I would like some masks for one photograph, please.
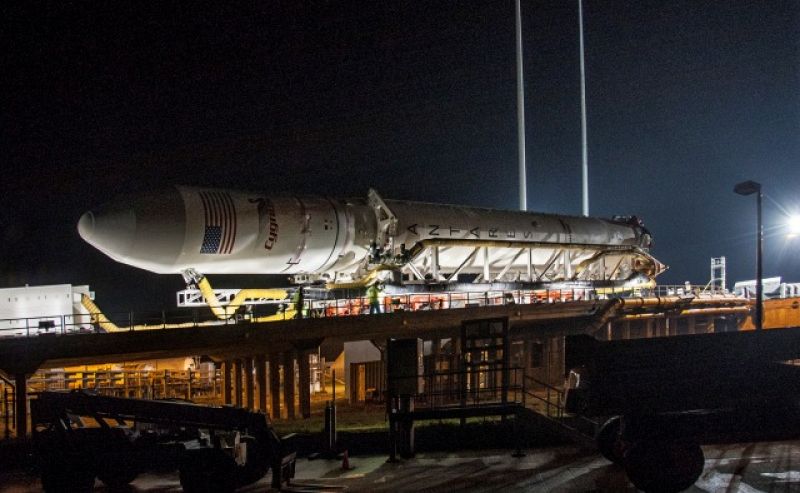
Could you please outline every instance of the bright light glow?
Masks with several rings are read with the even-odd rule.
[[[787,221],[788,231],[788,236],[793,237],[800,236],[800,214],[794,214],[789,217]]]

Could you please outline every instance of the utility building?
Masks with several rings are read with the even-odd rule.
[[[81,304],[84,294],[93,300],[94,294],[87,285],[74,286],[69,284],[29,286],[0,289],[0,336],[20,336],[51,332],[60,333],[86,331],[91,329],[89,311]]]

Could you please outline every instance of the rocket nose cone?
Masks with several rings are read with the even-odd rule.
[[[86,213],[80,219],[77,226],[80,236],[88,243],[116,261],[155,272],[162,273],[176,272],[175,265],[184,248],[186,229],[186,211],[183,197],[177,188],[137,195],[122,195],[104,206]]]
[[[78,230],[79,234],[84,240],[88,242],[91,238],[94,230],[94,214],[90,211],[83,214],[79,220],[78,225]]]
[[[125,256],[131,248],[136,230],[136,216],[133,209],[128,207],[116,208],[112,207],[95,211],[90,211],[83,214],[78,223],[78,233],[87,242],[107,254],[115,258]]]

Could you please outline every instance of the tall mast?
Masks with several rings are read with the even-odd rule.
[[[527,210],[526,158],[525,157],[525,131],[524,108],[524,95],[523,72],[522,49],[521,10],[520,0],[516,0],[516,56],[517,90],[518,143],[519,179],[519,190],[520,210]]]
[[[585,79],[584,44],[584,32],[582,0],[578,0],[580,29],[579,30],[580,60],[580,80],[581,102],[581,124],[582,146],[582,213],[585,217],[589,215],[588,165],[587,125],[586,106]]]

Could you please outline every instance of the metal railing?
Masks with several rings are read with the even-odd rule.
[[[538,411],[536,404],[544,407],[544,412],[540,413],[546,416],[558,419],[563,418],[565,414],[563,404],[564,391],[545,382],[536,379],[528,375],[524,375],[525,387],[525,392],[523,398],[523,405],[529,408],[533,408]],[[528,402],[529,398],[534,402]]]
[[[549,289],[472,292],[453,292],[406,294],[384,294],[378,307],[371,307],[368,298],[362,295],[347,298],[325,299],[307,299],[303,301],[301,310],[290,310],[294,304],[287,300],[284,304],[251,305],[244,308],[229,318],[215,319],[200,315],[198,310],[183,314],[161,312],[157,314],[128,312],[103,314],[45,315],[4,319],[0,319],[0,337],[27,337],[43,335],[74,335],[107,332],[100,326],[110,323],[128,331],[223,325],[282,320],[297,318],[321,318],[372,315],[400,312],[440,310],[521,304],[556,303],[597,299],[596,293],[588,288],[570,289]]]
[[[39,370],[27,382],[28,388],[34,393],[42,391],[88,389],[107,395],[148,399],[159,398],[180,398],[190,400],[217,399],[221,392],[219,369],[201,369],[194,370],[115,369],[100,369],[88,371]]]
[[[43,315],[25,318],[18,318],[0,319],[0,336],[27,336],[41,334],[55,334],[76,333],[90,330],[91,326],[89,315]]]
[[[303,300],[301,310],[295,310],[294,303],[288,300],[278,304],[246,305],[229,318],[221,319],[212,318],[210,313],[202,315],[197,309],[181,314],[163,312],[157,313],[141,313],[129,312],[104,314],[45,315],[23,318],[0,319],[0,337],[27,337],[43,335],[74,335],[107,332],[101,327],[110,323],[122,330],[129,331],[223,325],[288,320],[294,318],[323,318],[372,315],[377,316],[388,313],[444,310],[511,305],[527,305],[545,303],[563,303],[631,296],[666,296],[700,292],[703,287],[699,286],[688,288],[684,285],[672,286],[665,285],[623,293],[601,293],[591,288],[499,290],[480,292],[447,292],[433,293],[383,294],[379,305],[371,305],[369,299],[360,294],[345,298]]]
[[[476,368],[428,373],[418,377],[394,377],[395,382],[406,382],[410,379],[419,380],[421,389],[412,395],[413,410],[451,410],[455,408],[466,408],[490,405],[519,405],[551,420],[559,426],[589,438],[594,438],[598,423],[586,417],[567,414],[563,406],[564,390],[529,376],[522,367],[512,367],[505,370],[499,365],[486,364]],[[388,387],[392,387],[391,380]]]
[[[425,374],[419,377],[394,377],[389,384],[390,388],[396,382],[418,379],[422,382],[420,392],[413,394],[414,408],[418,410],[423,409],[432,410],[457,407],[470,407],[493,404],[522,404],[524,400],[524,368],[514,367],[503,370],[499,365],[482,365],[476,368],[440,371]],[[508,375],[508,383],[503,383],[503,374],[504,370]]]
[[[327,300],[313,300],[304,302],[302,317],[307,318],[318,318],[399,312],[440,310],[521,304],[555,303],[596,299],[596,294],[592,289],[579,289],[499,290],[480,292],[451,292],[431,293],[385,294],[377,307],[371,306],[367,297],[359,296],[350,298]]]
[[[644,293],[662,297],[667,296],[718,296],[725,295],[732,296],[732,293],[726,289],[721,288],[717,286],[705,285],[700,285],[683,284],[679,285],[658,285],[654,287],[643,290]]]
[[[218,369],[176,370],[107,369],[89,371],[39,370],[26,381],[26,394],[28,401],[35,399],[42,391],[87,390],[103,395],[143,399],[184,399],[202,403],[218,403],[222,396],[222,377]],[[0,439],[6,439],[16,435],[16,409],[15,404],[16,394],[13,384],[0,380]]]
[[[522,405],[558,422],[559,425],[593,438],[596,433],[598,425],[596,421],[581,415],[572,415],[565,412],[564,403],[564,390],[556,387],[525,374],[524,397]],[[538,408],[544,406],[543,410]],[[532,403],[527,400],[532,399]]]

